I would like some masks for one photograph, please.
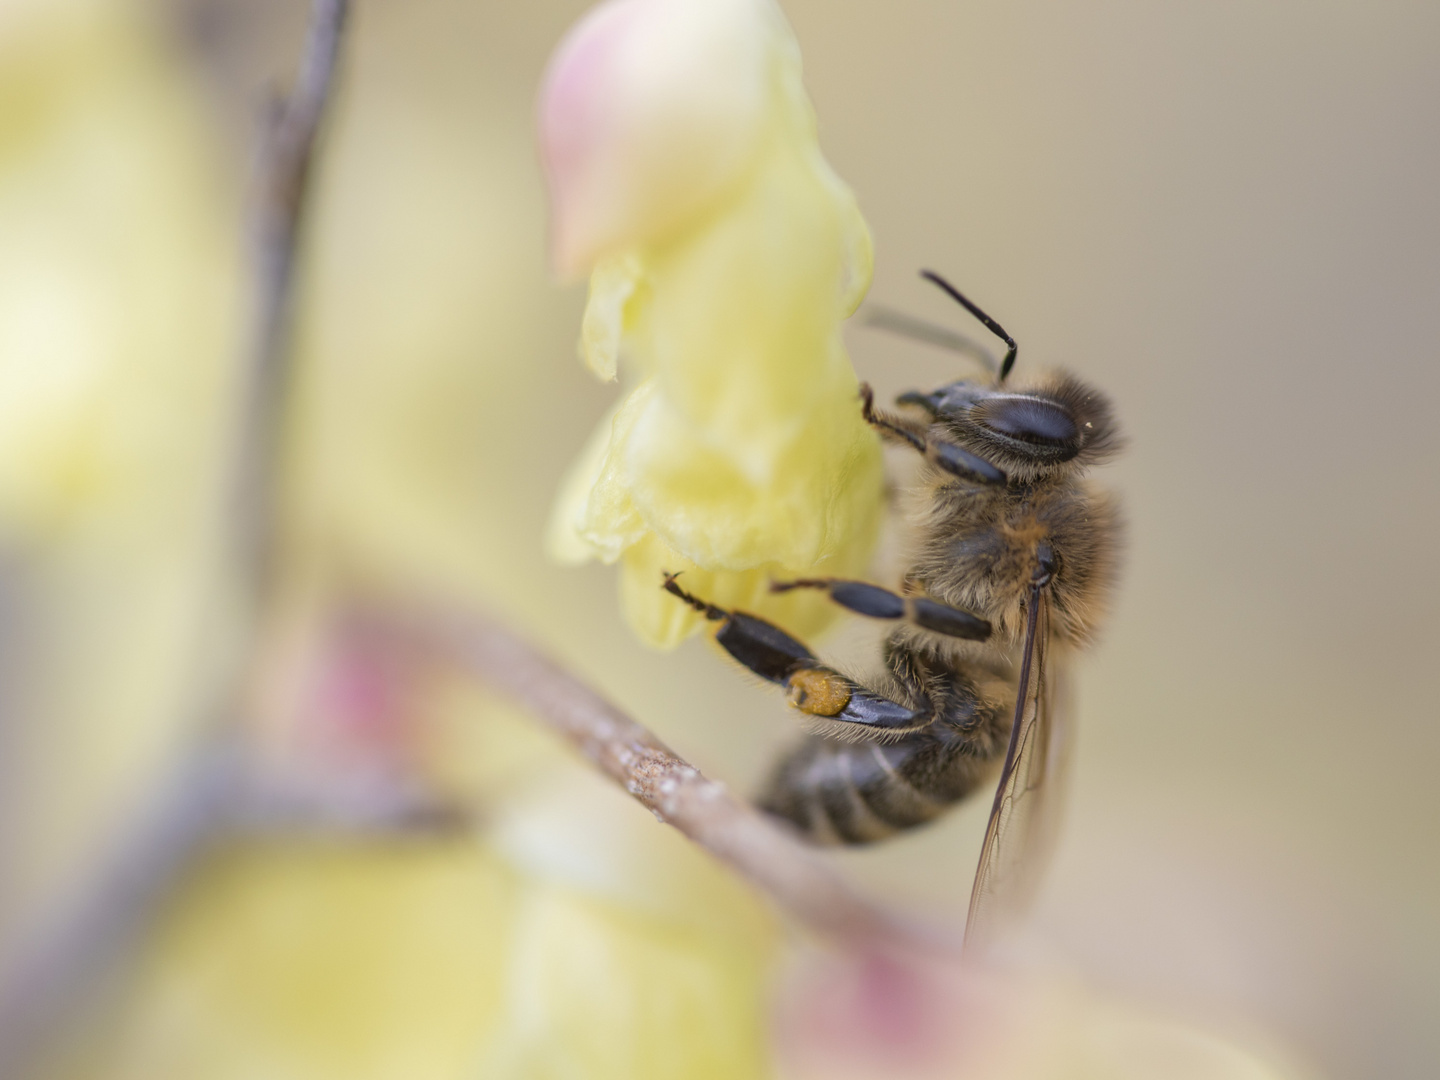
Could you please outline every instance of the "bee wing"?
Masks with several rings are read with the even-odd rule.
[[[1065,679],[1049,662],[1049,600],[1042,590],[1032,591],[1021,670],[1021,683],[1009,745],[988,824],[973,887],[965,935],[966,950],[994,939],[1010,918],[1023,913],[1033,900],[1056,837],[1069,747]]]

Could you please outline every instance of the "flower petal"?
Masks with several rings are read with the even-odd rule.
[[[644,273],[637,258],[628,254],[602,260],[592,272],[587,303],[582,323],[581,356],[591,371],[604,381],[614,381],[617,377],[618,363],[627,310]]]

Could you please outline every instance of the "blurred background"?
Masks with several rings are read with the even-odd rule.
[[[1081,740],[1065,834],[1036,931],[1087,982],[1272,1047],[1328,1077],[1426,1078],[1440,1065],[1440,678],[1436,402],[1440,383],[1440,7],[1420,0],[1187,4],[787,0],[829,160],[856,191],[877,243],[872,300],[975,333],[915,271],[941,269],[1017,336],[1021,370],[1064,364],[1112,394],[1131,444],[1102,479],[1122,494],[1131,528],[1124,585],[1105,641],[1077,674]],[[620,624],[610,569],[549,566],[538,543],[558,480],[614,396],[574,356],[584,289],[549,277],[532,108],[546,56],[586,4],[359,0],[314,190],[298,296],[296,381],[284,431],[283,572],[266,613],[258,703],[243,722],[274,792],[322,790],[343,827],[241,842],[180,872],[99,976],[88,967],[52,1076],[470,1076],[507,1025],[500,977],[537,880],[605,902],[604,919],[671,887],[681,939],[730,956],[726,985],[759,979],[765,918],[676,841],[643,835],[687,869],[657,883],[621,833],[644,813],[591,781],[521,720],[465,686],[410,686],[329,605],[338,579],[444,592],[504,614],[710,774],[748,791],[794,732],[782,701],[759,693],[700,641],[665,656],[642,648]],[[28,971],[27,996],[49,993],[30,947],[106,881],[137,820],[195,796],[194,739],[218,721],[207,694],[245,622],[243,586],[226,567],[217,498],[248,332],[242,218],[262,103],[294,76],[308,7],[299,0],[6,0],[0,21],[0,970]],[[977,803],[912,836],[837,858],[874,892],[962,920],[986,808]],[[956,378],[956,358],[854,322],[847,336],[858,373],[884,396]],[[494,843],[370,826],[390,808],[437,798],[475,810]],[[830,656],[863,658],[874,637],[859,626],[825,643]],[[135,865],[117,906],[164,876],[165,859]],[[575,855],[609,843],[626,849],[598,869]]]

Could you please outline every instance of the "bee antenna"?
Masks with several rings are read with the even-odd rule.
[[[1000,367],[998,381],[1003,383],[1015,363],[1018,347],[1015,341],[999,324],[936,272],[927,269],[920,272],[921,277],[938,286],[976,318],[988,329],[1006,343],[1007,351]]]
[[[862,312],[865,325],[889,331],[905,337],[969,356],[984,366],[992,375],[998,372],[999,363],[989,350],[969,338],[951,330],[911,316],[905,313],[877,303],[867,302]]]

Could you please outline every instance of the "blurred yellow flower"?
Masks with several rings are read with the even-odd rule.
[[[142,6],[120,0],[10,0],[0,4],[0,580],[3,645],[24,647],[24,660],[0,673],[0,908],[0,966],[26,928],[84,882],[122,822],[156,796],[194,726],[202,676],[217,666],[231,615],[218,579],[219,476],[233,408],[229,400],[239,313],[238,248],[228,228],[233,209],[194,76]]]
[[[772,0],[614,0],[597,8],[575,28],[553,58],[541,101],[541,137],[552,194],[554,260],[562,272],[592,271],[581,345],[585,362],[600,378],[614,379],[622,365],[634,386],[598,429],[561,489],[547,545],[560,561],[620,560],[622,606],[636,633],[655,646],[673,646],[699,625],[701,617],[660,590],[662,570],[687,572],[687,587],[720,604],[763,612],[800,634],[815,632],[831,615],[821,596],[768,594],[771,577],[864,572],[878,527],[882,482],[879,443],[860,419],[856,379],[840,339],[839,322],[857,307],[872,274],[870,238],[852,195],[821,156],[794,37]]]
[[[1160,1004],[1115,998],[1082,981],[1040,953],[1031,954],[1025,963],[998,968],[959,966],[942,959],[858,954],[815,956],[794,967],[782,995],[776,1025],[777,1071],[789,1080],[1143,1080],[1305,1080],[1312,1075],[1285,1050],[1242,1025],[1233,1032],[1222,1022],[1169,1014]]]
[[[659,829],[607,783],[577,764],[499,810],[483,842],[456,835],[383,843],[372,839],[273,838],[219,848],[187,881],[131,971],[113,1017],[69,1053],[67,1067],[48,1074],[76,1080],[241,1080],[249,1077],[483,1080],[758,1080],[769,1075],[765,989],[775,928],[750,892],[673,831]]]
[[[144,15],[121,3],[25,0],[0,5],[0,301],[0,541],[29,547],[41,543],[152,545],[156,537],[144,533],[159,515],[170,515],[157,531],[165,540],[193,507],[175,505],[175,493],[213,479],[202,474],[216,448],[233,327],[233,249],[223,231],[218,185],[194,92],[174,58],[151,35]]]

